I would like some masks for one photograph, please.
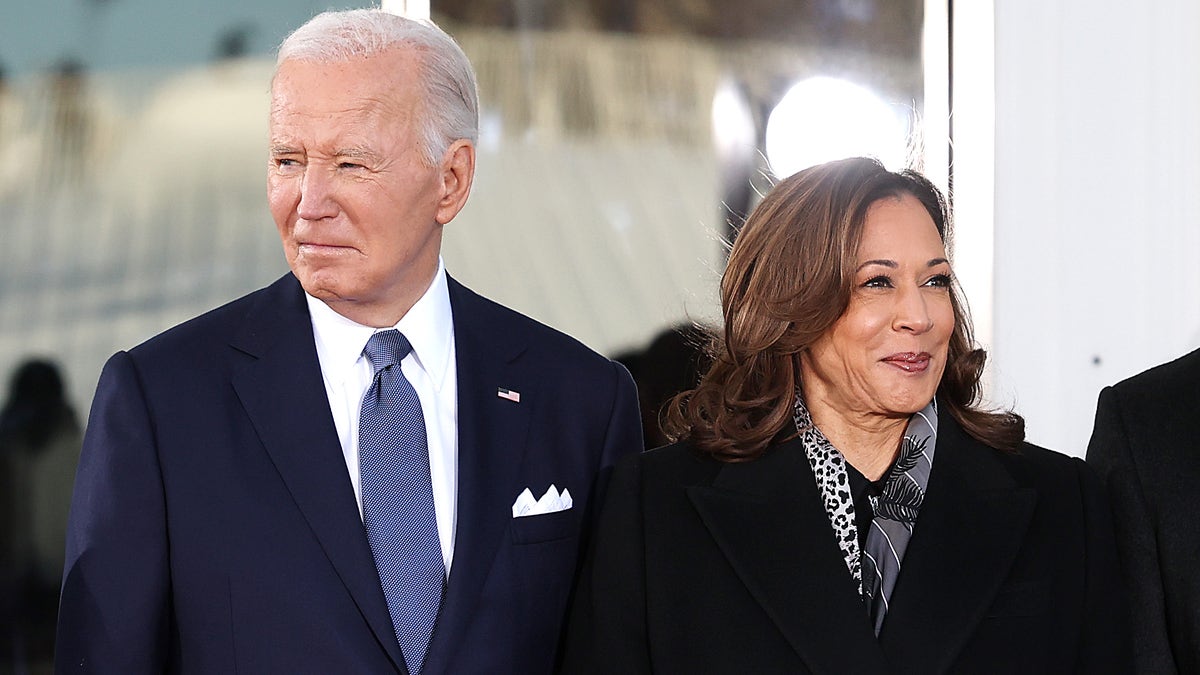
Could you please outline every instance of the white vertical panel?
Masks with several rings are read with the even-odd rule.
[[[921,168],[927,177],[944,192],[948,191],[950,162],[950,51],[949,0],[926,0],[923,9],[922,52],[922,65],[924,72],[923,110],[921,114],[920,135],[923,143]]]
[[[1152,3],[1082,0],[1006,0],[995,5],[995,355],[997,382],[1027,418],[1030,440],[1081,456],[1089,436],[1099,388],[1200,345],[1200,124],[1200,4],[1190,0],[1162,0]]]
[[[382,0],[381,5],[381,9],[388,12],[413,19],[430,19],[430,0]]]
[[[955,2],[953,12],[953,62],[951,123],[953,136],[952,171],[953,180],[952,195],[955,217],[953,261],[956,276],[961,284],[974,321],[976,341],[989,351],[993,345],[993,264],[994,246],[993,211],[993,169],[995,160],[993,11],[993,0],[971,0],[967,2]],[[996,398],[987,386],[987,398]]]

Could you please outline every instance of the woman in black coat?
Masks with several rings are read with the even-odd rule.
[[[668,427],[681,442],[625,461],[614,473],[572,609],[564,673],[1118,673],[1132,670],[1125,601],[1118,577],[1110,515],[1099,484],[1083,463],[1023,442],[1024,422],[1015,413],[985,411],[977,405],[985,353],[972,344],[970,325],[956,291],[946,249],[948,219],[941,193],[917,173],[890,173],[872,159],[849,159],[813,167],[779,183],[752,213],[734,245],[722,283],[724,332],[713,341],[713,365],[697,389],[682,394],[668,411]]]

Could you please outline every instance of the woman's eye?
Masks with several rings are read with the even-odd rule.
[[[870,288],[888,288],[892,286],[892,282],[890,278],[881,274],[880,276],[876,276],[869,279],[863,283],[863,287]]]
[[[932,277],[926,282],[926,285],[936,287],[950,287],[951,283],[951,276],[944,274],[940,274]]]

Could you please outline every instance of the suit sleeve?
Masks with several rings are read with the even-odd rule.
[[[164,671],[169,627],[169,579],[164,490],[147,403],[131,358],[124,351],[110,358],[101,375],[93,403],[76,478],[68,526],[66,556],[56,646],[56,671],[60,673],[151,673]]]
[[[1080,657],[1077,672],[1085,674],[1098,673],[1133,673],[1133,663],[1127,592],[1120,572],[1110,507],[1103,490],[1093,471],[1077,458],[1075,462],[1082,497],[1085,520],[1085,599]]]
[[[1136,667],[1138,672],[1167,674],[1177,672],[1167,640],[1166,612],[1155,531],[1131,449],[1117,390],[1110,387],[1104,389],[1099,397],[1094,430],[1087,451],[1087,461],[1100,475],[1110,500],[1122,576],[1128,595]]]
[[[619,464],[615,471],[592,538],[592,544],[577,585],[568,623],[564,662],[561,671],[564,675],[621,673],[630,675],[651,672],[646,618],[644,543],[639,465],[635,456]]]

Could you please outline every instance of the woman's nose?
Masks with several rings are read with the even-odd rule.
[[[911,332],[918,334],[928,331],[932,326],[932,318],[928,309],[927,301],[920,288],[902,289],[897,299],[893,324],[894,330]]]

